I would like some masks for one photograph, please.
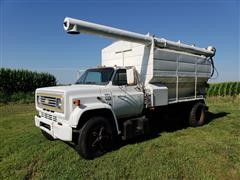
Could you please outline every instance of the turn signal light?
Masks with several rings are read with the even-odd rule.
[[[80,99],[76,99],[72,101],[74,102],[73,103],[74,105],[79,107],[80,105]]]

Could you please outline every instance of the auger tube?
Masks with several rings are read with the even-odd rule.
[[[63,27],[64,25],[64,30],[71,34],[76,34],[85,33],[90,34],[97,35],[109,38],[122,40],[139,43],[146,44],[150,44],[154,41],[155,45],[160,48],[165,48],[173,50],[186,52],[199,55],[203,55],[207,57],[213,57],[215,54],[216,49],[214,47],[210,46],[207,48],[201,48],[181,43],[167,40],[166,39],[154,37],[149,35],[145,35],[120,29],[107,26],[94,23],[81,20],[75,19],[68,17],[67,16],[64,20]]]

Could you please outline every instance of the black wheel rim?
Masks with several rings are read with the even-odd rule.
[[[94,156],[98,156],[102,154],[107,151],[108,147],[109,147],[110,139],[110,134],[107,130],[107,128],[105,124],[103,123],[101,124],[97,124],[93,127],[91,129],[89,133],[88,140],[87,144],[89,149]]]

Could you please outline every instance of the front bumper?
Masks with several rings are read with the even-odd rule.
[[[50,135],[55,139],[59,139],[65,141],[72,141],[72,129],[70,125],[69,127],[69,124],[60,123],[55,121],[50,120],[40,116],[35,116],[35,125],[46,132]]]

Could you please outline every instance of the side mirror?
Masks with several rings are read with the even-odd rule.
[[[130,85],[134,85],[135,83],[134,69],[132,68],[126,70],[127,78],[127,84]]]

